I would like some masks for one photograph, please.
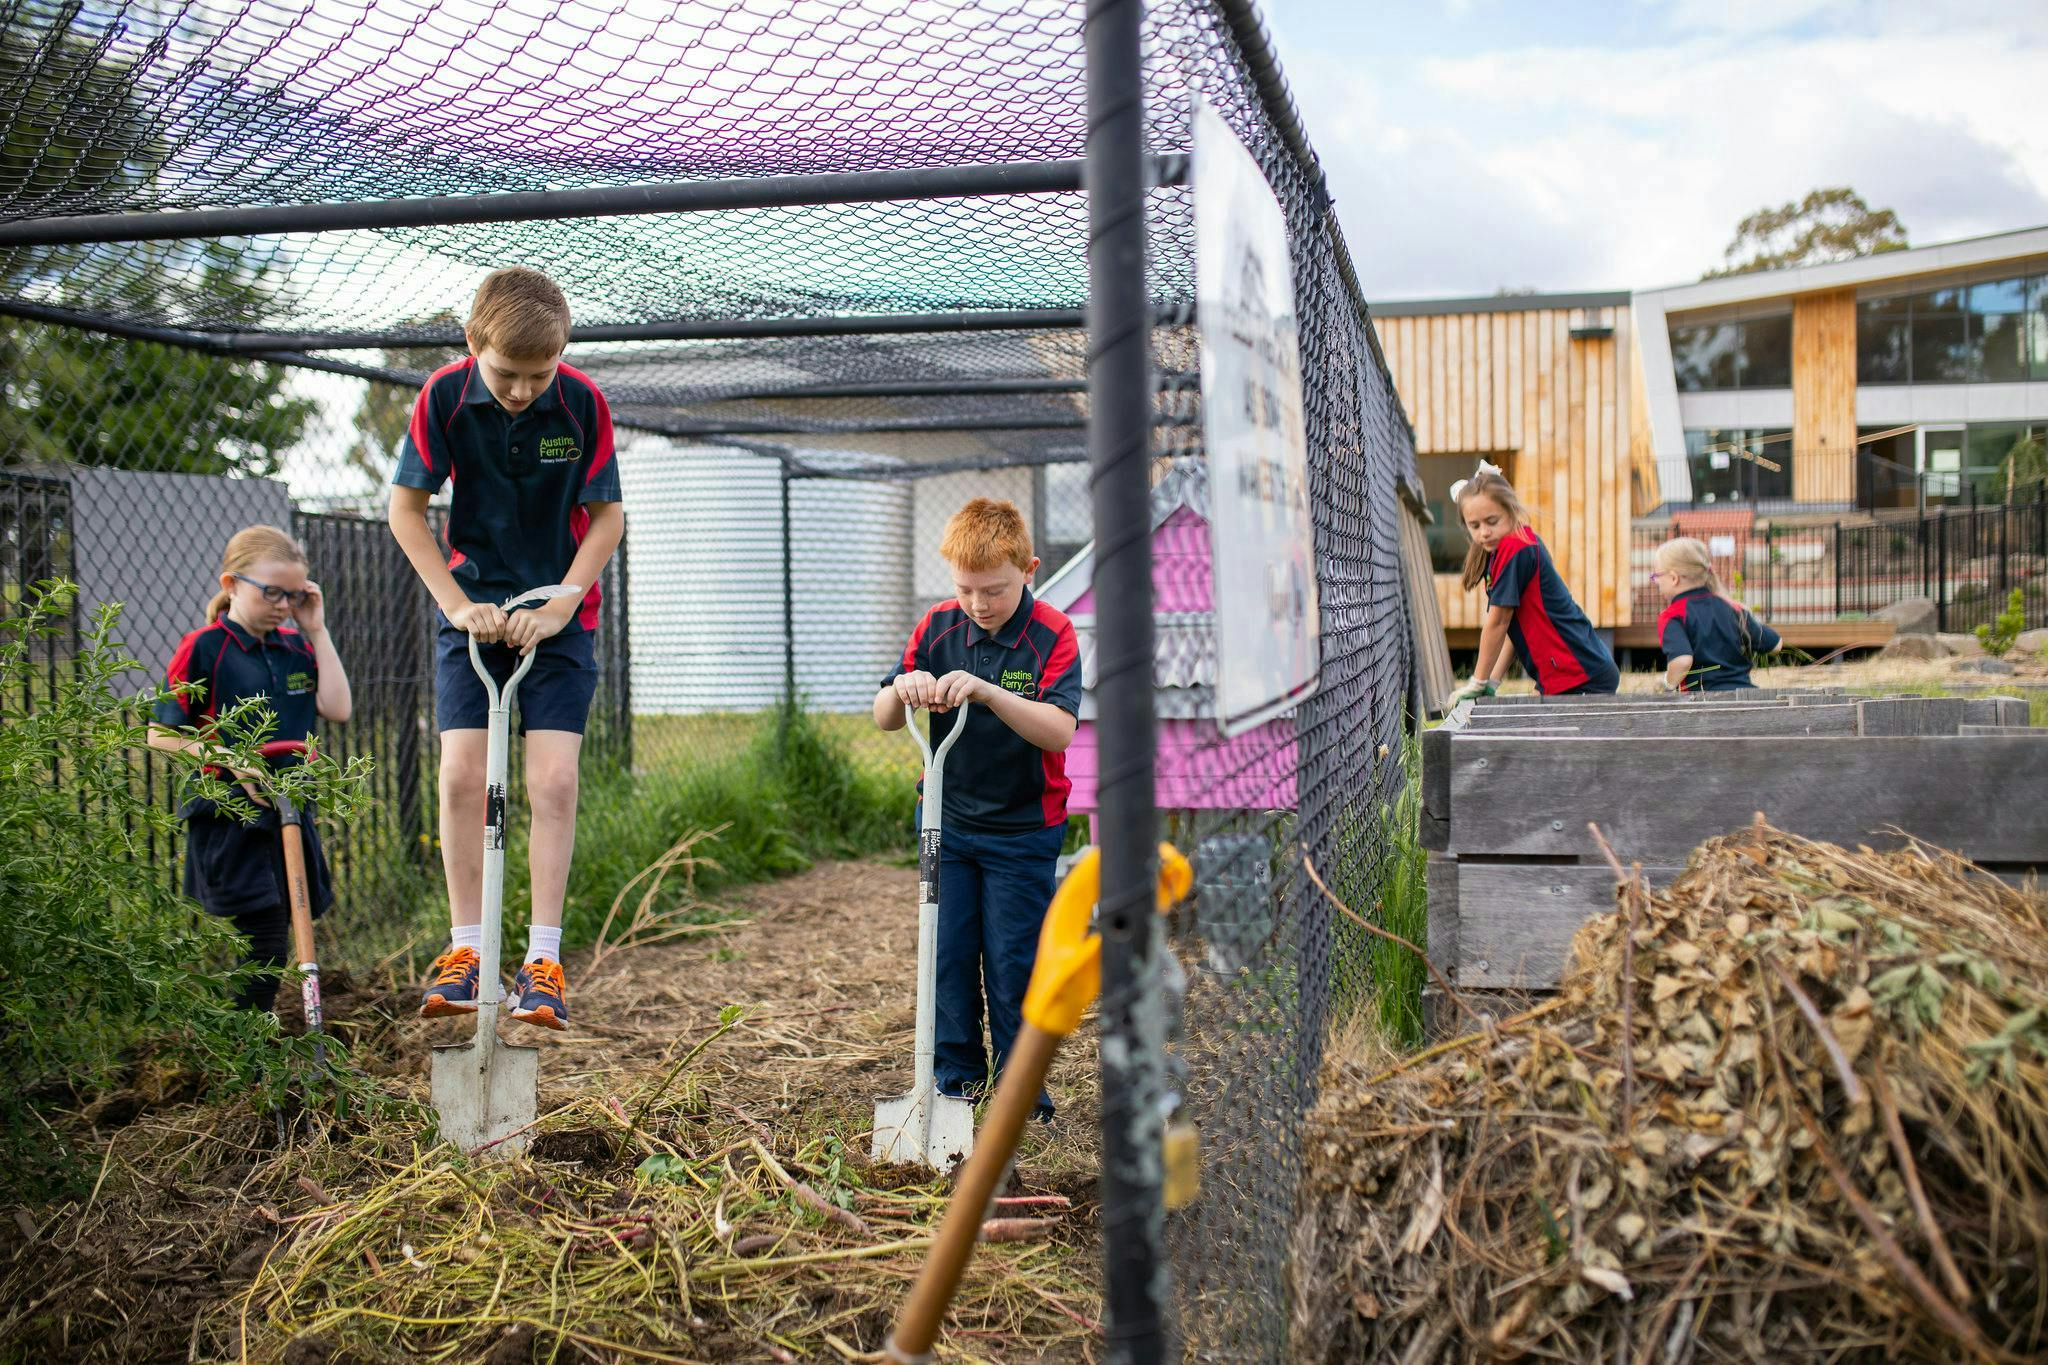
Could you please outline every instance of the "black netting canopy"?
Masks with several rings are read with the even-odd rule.
[[[1371,940],[1336,924],[1304,868],[1368,908],[1402,864],[1390,828],[1414,668],[1401,559],[1413,446],[1316,163],[1249,1],[1089,0],[0,0],[0,618],[41,579],[74,578],[85,610],[119,602],[126,641],[154,669],[192,624],[228,533],[256,521],[292,527],[338,600],[336,643],[359,679],[354,718],[322,748],[374,757],[381,786],[372,814],[332,840],[367,964],[376,927],[407,935],[434,894],[434,619],[381,515],[392,466],[421,378],[456,355],[478,281],[509,264],[541,268],[565,288],[575,321],[567,359],[596,378],[618,420],[631,532],[607,571],[599,689],[583,779],[627,813],[579,832],[578,855],[728,787],[779,700],[805,703],[911,803],[901,744],[875,745],[873,687],[925,606],[952,591],[938,551],[945,522],[970,495],[1012,499],[1031,520],[1043,601],[1071,614],[1090,698],[1068,771],[1103,863],[1102,1228],[1108,1357],[1151,1359],[1170,1334],[1193,1360],[1288,1360],[1288,1261],[1301,1129],[1327,1033],[1377,981]],[[1198,95],[1236,132],[1272,188],[1284,223],[1293,307],[1272,310],[1298,334],[1305,477],[1209,479],[1202,436],[1190,156]],[[1218,579],[1245,589],[1227,622],[1297,621],[1320,645],[1314,680],[1224,734]],[[1314,598],[1294,557],[1228,565],[1208,537],[1216,512],[1275,502],[1282,483],[1312,525]],[[1201,1198],[1168,1218],[1156,1188],[1168,1117],[1202,1130]],[[1157,930],[1149,868],[1161,834],[1191,854],[1197,911]],[[1227,398],[1246,427],[1282,428],[1277,391],[1241,379]]]
[[[489,269],[520,262],[546,269],[569,293],[578,329],[572,356],[614,396],[622,421],[672,436],[866,453],[853,467],[1076,459],[1085,418],[1082,314],[1087,298],[1083,10],[1080,0],[736,0],[626,0],[190,0],[26,0],[0,8],[0,311],[375,377],[413,380],[451,353],[474,286]],[[1190,98],[1199,92],[1319,215],[1320,186],[1247,5],[1181,0],[1147,7],[1148,285],[1158,318],[1186,319],[1193,290],[1192,213],[1185,177]],[[1191,339],[1160,331],[1161,426],[1169,431],[1190,419]]]

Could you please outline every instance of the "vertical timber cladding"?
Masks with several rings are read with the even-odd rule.
[[[1418,458],[1434,455],[1487,456],[1506,469],[1570,587],[1598,628],[1630,623],[1628,544],[1632,510],[1631,431],[1638,400],[1626,358],[1634,352],[1631,311],[1624,296],[1595,296],[1595,301],[1506,297],[1441,305],[1382,305],[1373,315],[1401,399],[1415,426]],[[1483,592],[1464,592],[1455,574],[1439,573],[1435,585],[1446,629],[1477,629],[1484,620]]]
[[[1856,307],[1853,287],[1800,294],[1793,299],[1793,495],[1799,502],[1844,503],[1852,501],[1856,442]]]

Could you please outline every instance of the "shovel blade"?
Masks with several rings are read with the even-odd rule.
[[[936,1094],[932,1098],[933,1107],[930,1133],[926,1145],[925,1158],[931,1166],[940,1171],[950,1171],[971,1153],[975,1138],[974,1105],[967,1100]]]
[[[971,1102],[938,1094],[935,1088],[922,1095],[910,1094],[877,1104],[871,1153],[874,1160],[905,1164],[921,1164],[942,1172],[951,1170],[972,1151],[974,1132],[974,1108]]]
[[[907,1095],[878,1103],[876,1107],[871,1153],[875,1161],[915,1165],[924,1161],[923,1108],[916,1094]]]
[[[498,1043],[487,1046],[474,1041],[434,1047],[431,1058],[430,1087],[442,1137],[467,1153],[491,1143],[487,1155],[512,1155],[525,1149],[529,1135],[521,1131],[536,1120],[539,1048]]]

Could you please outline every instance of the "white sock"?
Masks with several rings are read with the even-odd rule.
[[[479,923],[475,924],[453,926],[451,934],[452,946],[458,948],[466,947],[480,952],[482,946],[483,926]]]
[[[529,931],[528,961],[541,960],[558,963],[562,932],[561,927],[532,924]]]

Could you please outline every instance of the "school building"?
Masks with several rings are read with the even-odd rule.
[[[1768,574],[1779,615],[1815,623],[1804,633],[1816,645],[1849,641],[1829,618],[1843,600],[1834,538],[1818,530],[1922,517],[1947,505],[1998,503],[2007,496],[2014,444],[2048,433],[2048,227],[1806,266],[1633,291],[1402,301],[1372,308],[1398,392],[1415,426],[1419,472],[1434,523],[1428,531],[1447,634],[1454,648],[1473,645],[1484,612],[1481,594],[1460,589],[1457,574],[1467,546],[1448,492],[1483,457],[1502,467],[1523,498],[1566,579],[1594,622],[1623,646],[1649,644],[1648,551],[1663,534],[1700,534],[1753,586]]]

